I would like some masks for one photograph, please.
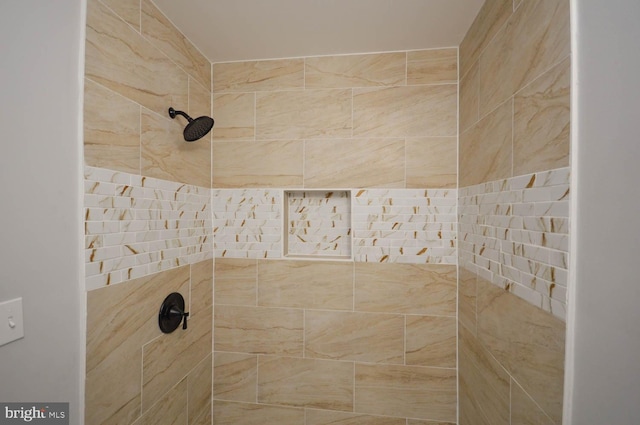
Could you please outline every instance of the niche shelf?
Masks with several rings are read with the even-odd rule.
[[[351,196],[351,192],[347,190],[297,190],[295,191],[284,191],[284,238],[284,256],[296,258],[337,259],[352,259]]]

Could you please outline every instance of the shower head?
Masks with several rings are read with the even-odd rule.
[[[193,142],[205,136],[212,128],[214,124],[214,120],[207,116],[203,116],[193,119],[188,115],[185,112],[176,110],[174,108],[170,107],[168,111],[171,118],[174,119],[177,115],[181,115],[187,119],[188,123],[183,132],[184,138],[187,142]]]

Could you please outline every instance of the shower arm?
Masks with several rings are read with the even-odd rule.
[[[176,117],[176,115],[180,115],[184,117],[190,122],[194,121],[193,120],[191,117],[184,112],[179,110],[175,110],[174,108],[169,108],[169,114],[172,119]]]

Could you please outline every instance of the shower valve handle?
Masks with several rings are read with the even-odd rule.
[[[182,321],[183,325],[183,330],[187,330],[187,319],[189,315],[189,312],[185,312],[180,309],[176,306],[173,306],[170,311],[169,314],[172,316],[177,317],[175,318],[180,317],[180,321]]]
[[[165,333],[171,333],[182,323],[182,329],[187,330],[187,319],[189,316],[189,312],[186,312],[184,299],[180,293],[175,292],[166,297],[160,309],[158,321],[159,320],[160,329]]]
[[[184,312],[182,313],[183,319],[183,330],[186,330],[187,328],[187,319],[189,315],[189,312]]]

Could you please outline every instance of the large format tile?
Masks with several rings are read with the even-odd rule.
[[[349,312],[321,311],[310,311],[305,311],[305,357],[338,360],[350,360],[376,363],[404,363],[404,316],[393,314],[384,314]]]
[[[223,351],[262,354],[297,355],[301,357],[303,348],[303,310],[257,307],[247,307],[218,305],[215,309],[215,319],[214,323],[215,333],[214,347],[216,351]]]
[[[405,167],[405,144],[403,139],[329,139],[325,140],[313,140],[305,141],[304,162],[304,187],[338,188],[381,187],[404,187]]]
[[[213,422],[212,409],[210,405],[210,408],[202,413],[199,417],[193,419],[189,418],[189,425],[211,425]]]
[[[350,362],[282,357],[259,356],[258,369],[258,401],[262,403],[300,407],[311,407],[334,410],[352,411],[353,407],[354,364]]]
[[[274,140],[270,141],[213,141],[213,187],[217,188],[266,187],[301,187],[303,182],[303,140]]]
[[[540,408],[524,391],[513,379],[511,382],[511,425],[555,425],[554,423]]]
[[[460,45],[460,76],[464,77],[474,63],[479,57],[481,53],[512,14],[513,9],[512,4],[512,0],[486,0],[483,5]]]
[[[111,357],[107,359],[97,368],[87,371],[85,379],[85,423],[117,425],[121,423],[130,423],[141,414],[141,374],[142,350],[138,343],[138,348],[129,347],[115,350]],[[112,390],[118,387],[118,391]]]
[[[184,330],[180,327],[172,333],[163,335],[147,344],[143,348],[143,376],[142,409],[144,413],[154,404],[177,382],[211,353],[212,339],[212,306],[188,320],[188,329]]]
[[[161,115],[165,116],[170,105],[187,105],[188,76],[180,68],[142,36],[113,13],[97,0],[87,1],[87,15],[85,65],[85,73],[86,77],[132,100]]]
[[[215,260],[215,267],[214,300],[216,305],[221,304],[244,305],[256,305],[257,295],[257,265],[256,260],[217,258]]]
[[[318,88],[343,88],[377,86],[385,86],[404,85],[406,76],[406,54],[403,52],[393,53],[310,57],[305,59],[305,88],[309,89]]]
[[[274,60],[239,62],[213,64],[213,89],[215,93],[226,92],[244,92],[301,89],[304,87],[304,59],[283,59],[281,60]]]
[[[214,296],[216,305],[223,304],[255,306],[257,300],[256,283],[255,276],[253,280],[228,279],[216,277],[215,290],[215,295]]]
[[[157,322],[158,309],[167,294],[174,292],[188,294],[189,276],[189,267],[182,267],[112,286],[87,292],[87,319],[86,398],[85,419],[87,423],[99,423],[112,424],[127,423],[139,416],[141,407],[142,357],[142,345],[161,335]]]
[[[277,307],[288,307],[345,310],[351,310],[353,306],[353,264],[345,262],[323,261],[324,262],[298,260],[294,261],[286,260],[258,261],[258,304],[262,306]]]
[[[476,416],[480,418],[486,418],[486,422],[493,425],[509,425],[510,399],[510,377],[502,367],[481,345],[478,340],[463,327],[459,327],[459,359],[460,391],[466,399],[464,403],[465,416]],[[461,394],[461,408],[463,398]]]
[[[480,85],[480,116],[486,114],[551,67],[569,55],[570,51],[569,8],[569,0],[547,0],[543,1],[526,1],[515,11],[505,26],[488,46],[479,59]]]
[[[212,115],[212,96],[211,91],[191,76],[189,78],[189,88],[188,92],[189,96],[188,103],[188,113],[193,119],[205,115],[211,117]]]
[[[411,419],[407,419],[407,425],[454,425],[456,424],[451,422],[431,421],[427,421]]]
[[[141,9],[138,1],[124,0],[100,0],[121,18],[138,31],[140,31],[140,27]]]
[[[457,342],[456,329],[456,317],[428,316],[416,316],[412,315],[406,317],[406,365],[412,365],[451,368],[456,368],[456,346]]]
[[[477,323],[476,316],[476,302],[477,298],[476,294],[477,290],[476,279],[476,274],[468,270],[463,267],[459,267],[458,290],[458,317],[459,323],[463,326],[475,336]]]
[[[214,369],[215,380],[213,386],[213,393],[215,399],[229,400],[247,402],[256,402],[257,394],[256,390],[257,380],[257,355],[235,353],[215,352]]]
[[[357,363],[355,373],[355,412],[377,414],[390,416],[418,418],[451,422],[456,420],[456,371],[448,369],[393,365],[373,365]]]
[[[254,140],[255,134],[255,93],[220,93],[213,96],[213,107],[215,123],[213,130],[213,136],[214,140]]]
[[[203,187],[210,187],[211,177],[211,144],[209,138],[204,138],[192,143],[185,142],[183,135],[184,124],[168,117],[159,116],[143,108],[141,119],[141,153],[142,157],[141,166],[142,175],[155,178],[180,182]]]
[[[186,72],[195,78],[209,90],[211,86],[211,63],[197,49],[163,14],[150,0],[141,0],[141,32],[151,43],[167,55],[175,62]]]
[[[211,353],[203,360],[191,371],[187,377],[188,389],[188,411],[189,425],[196,425],[198,418],[206,417],[208,412],[210,415],[211,407],[213,367],[212,363],[213,359]]]
[[[355,311],[363,311],[455,316],[456,310],[456,266],[444,265],[421,265],[370,263],[355,263]]]
[[[564,374],[565,325],[561,320],[500,288],[479,278],[478,285],[478,335],[481,342],[546,413],[556,424],[562,421],[562,410]]]
[[[570,134],[570,61],[568,57],[560,64],[547,72],[515,95],[514,102],[514,157],[513,172],[514,176],[523,175],[529,173],[569,166]]]
[[[457,84],[458,80],[457,75],[458,68],[457,64],[458,52],[458,48],[449,48],[445,49],[440,49],[413,51],[407,52],[407,85],[434,84],[441,84],[448,83]]]
[[[188,411],[188,390],[187,379],[183,379],[181,382],[165,394],[157,403],[154,408],[147,411],[141,416],[139,420],[135,421],[132,425],[183,425],[187,423]]]
[[[440,137],[438,138],[412,138],[406,139],[406,188],[456,188],[457,184],[457,141],[456,137]]]
[[[397,87],[377,89],[354,89],[353,98],[353,136],[358,137],[426,137],[455,136],[457,132],[457,84]]]
[[[351,136],[352,126],[352,101],[351,90],[345,89],[335,89],[333,90],[319,90],[260,92],[256,94],[256,139],[285,139],[324,138],[342,138]]]
[[[200,314],[201,312],[206,313],[208,307],[213,306],[213,259],[193,264],[191,266],[191,294],[190,317]]]
[[[214,275],[217,283],[220,278],[235,280],[252,280],[255,282],[258,270],[258,263],[254,260],[249,260],[242,258],[216,258]]]
[[[238,403],[234,402],[220,401],[216,400],[214,403],[214,424],[219,425],[244,425],[267,424],[290,425],[304,425],[305,421],[305,414],[304,409],[298,408],[271,406],[259,404]]]
[[[512,107],[512,101],[509,100],[459,136],[459,186],[464,187],[495,180],[511,177],[512,169]]]
[[[84,104],[84,116],[83,120],[84,132],[84,156],[85,164],[91,166],[105,168],[136,174],[140,174],[140,106],[126,98],[90,80],[85,79]]]
[[[460,80],[459,89],[459,131],[464,132],[479,120],[479,89],[480,91],[479,82],[478,64],[476,61],[464,78]]]
[[[477,401],[473,397],[467,383],[460,377],[458,386],[459,408],[459,425],[492,425],[478,406]]]
[[[395,418],[380,416],[375,416],[362,414],[323,410],[310,409],[306,409],[306,425],[406,425],[406,419],[402,418]]]

